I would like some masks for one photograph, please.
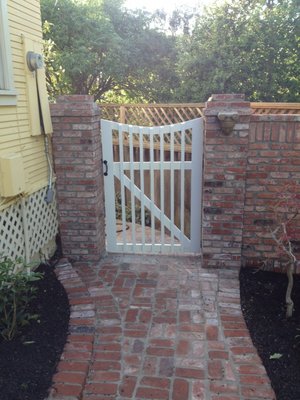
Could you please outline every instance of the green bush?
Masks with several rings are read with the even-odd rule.
[[[35,297],[36,289],[31,283],[38,280],[43,276],[43,274],[31,271],[29,267],[20,259],[14,261],[6,257],[1,257],[0,260],[0,335],[6,340],[12,340],[22,327],[28,324],[33,319],[35,319],[39,316],[28,313],[28,307],[27,307],[30,301]]]

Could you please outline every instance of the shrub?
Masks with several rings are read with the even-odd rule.
[[[291,295],[292,295],[293,285],[293,278],[298,262],[294,243],[296,243],[296,239],[299,232],[300,200],[300,196],[299,185],[295,184],[289,184],[284,187],[279,195],[272,208],[274,219],[274,224],[272,229],[270,228],[269,233],[272,239],[276,243],[277,251],[277,256],[281,264],[285,269],[287,274],[288,282],[285,301],[286,301],[286,317],[291,317],[293,313],[294,305]]]
[[[39,280],[43,274],[31,271],[27,265],[23,263],[21,259],[14,261],[6,257],[1,257],[0,260],[0,333],[4,340],[12,340],[22,327],[28,324],[33,319],[35,319],[39,316],[28,313],[28,304],[35,296],[36,289],[32,284],[32,282]]]
[[[118,192],[116,193],[115,202],[116,218],[120,220],[122,220],[122,207],[121,194],[122,193]],[[139,202],[137,201],[135,205],[135,223],[140,224],[142,223],[142,210]],[[126,203],[128,204],[125,203],[125,213],[126,221],[128,222],[132,222],[132,215],[131,202]],[[151,226],[151,214],[149,210],[145,207],[144,210],[144,222],[146,226]]]

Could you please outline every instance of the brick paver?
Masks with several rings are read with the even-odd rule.
[[[151,399],[162,400],[270,400],[275,399],[269,380],[249,336],[240,307],[238,270],[202,270],[198,259],[189,257],[136,256],[110,255],[98,265],[75,264],[73,267],[63,259],[57,269],[58,277],[65,286],[69,296],[71,307],[70,334],[57,372],[49,399],[79,400],[126,400],[130,399],[143,400]]]

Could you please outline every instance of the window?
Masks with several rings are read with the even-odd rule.
[[[12,64],[10,45],[8,27],[8,17],[6,0],[0,0],[0,105],[16,105],[16,92],[13,87]]]

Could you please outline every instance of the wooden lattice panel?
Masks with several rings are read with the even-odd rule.
[[[191,103],[189,104],[127,104],[123,105],[115,104],[100,104],[102,118],[113,121],[123,123],[142,126],[156,126],[167,125],[182,122],[203,116],[203,111],[206,103]],[[250,104],[254,114],[300,114],[300,103],[266,103],[258,102]]]
[[[119,122],[120,118],[120,105],[106,104],[105,105],[101,104],[100,103],[101,117],[103,119]]]
[[[22,216],[21,203],[19,202],[4,210],[0,214],[0,255],[6,256],[13,259],[20,257],[24,259],[25,257],[25,249],[24,232]]]
[[[182,122],[203,116],[204,103],[192,103],[190,104],[127,104],[123,105],[111,104],[100,104],[101,114],[101,118],[109,120],[129,124],[143,126],[159,126],[173,124]]]
[[[42,249],[45,250],[47,243],[51,241],[56,235],[58,231],[58,226],[56,204],[55,199],[51,204],[47,204],[44,200],[47,188],[45,188],[27,197],[25,203],[24,212],[25,218],[23,219],[22,205],[20,200],[13,205],[3,210],[0,214],[0,254],[7,256],[13,259],[20,257],[25,260],[26,254],[26,236],[27,238],[27,246],[29,253],[27,256],[30,260],[35,255],[39,253]]]
[[[58,231],[57,212],[55,197],[53,202],[48,205],[45,201],[47,187],[43,190],[37,192],[28,198],[26,202],[26,217],[29,231],[30,257],[31,257],[45,247],[48,242],[55,237]]]
[[[101,117],[108,120],[122,123],[140,126],[158,126],[174,124],[186,121],[203,116],[203,111],[205,107],[205,103],[191,103],[189,104],[126,104],[122,105],[114,104],[100,104],[101,112]],[[300,114],[300,103],[250,103],[254,114]],[[186,152],[191,153],[191,134],[187,130],[186,135]],[[118,132],[113,133],[113,143],[118,146]],[[139,139],[134,137],[133,147],[139,147]],[[176,141],[176,134],[175,136],[175,150],[180,149],[180,143]],[[129,145],[126,134],[123,139],[125,147]],[[150,148],[149,142],[144,142],[144,148]],[[159,144],[154,141],[154,148],[159,150]],[[169,150],[169,145],[166,141],[165,150]]]
[[[129,124],[145,126],[159,126],[173,124],[186,121],[204,116],[202,111],[205,104],[197,105],[190,104],[192,105],[149,105],[127,106],[123,107],[125,108],[125,123]]]
[[[251,107],[253,110],[255,115],[256,114],[300,114],[300,103],[251,103]]]

